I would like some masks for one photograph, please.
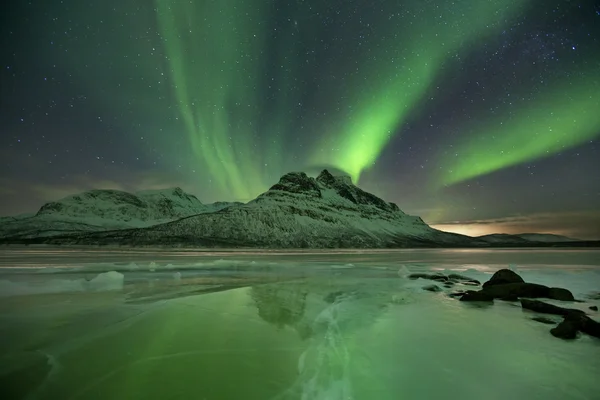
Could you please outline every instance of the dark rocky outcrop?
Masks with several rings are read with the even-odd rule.
[[[519,298],[546,298],[564,301],[575,301],[573,295],[569,290],[562,288],[550,288],[544,285],[525,282],[518,274],[511,270],[507,269],[503,269],[496,272],[488,281],[483,284],[483,291],[497,299],[509,301],[515,301]]]
[[[554,336],[558,338],[569,340],[575,339],[579,330],[577,325],[572,321],[566,319],[554,328],[549,331]]]
[[[436,285],[427,285],[429,286],[424,286],[423,289],[427,291],[434,292],[439,292],[443,290],[438,286]]]
[[[493,302],[494,298],[494,297],[484,291],[470,291],[465,293],[460,297],[460,301],[475,302]]]
[[[443,283],[448,287],[452,286],[457,283],[460,283],[465,285],[476,286],[480,285],[480,281],[458,274],[450,274],[447,276],[443,274],[439,273],[427,274],[429,273],[412,273],[407,277],[412,280],[419,279],[425,279]]]
[[[533,298],[544,297],[548,297],[549,293],[549,288],[543,285],[521,282],[523,283],[512,283],[500,284],[486,287],[484,283],[484,291],[495,298],[520,297],[528,297]]]
[[[549,288],[548,297],[549,298],[557,300],[568,301],[573,301],[575,300],[573,295],[569,290],[562,288]]]
[[[548,314],[558,315],[562,316],[575,315],[586,315],[583,311],[576,309],[566,308],[557,306],[540,301],[536,300],[520,299],[522,308],[541,313]]]
[[[598,307],[596,306],[590,306],[589,309],[594,311],[598,311]]]
[[[492,303],[496,299],[507,301],[520,301],[522,308],[539,313],[557,315],[563,317],[563,321],[549,331],[555,337],[567,340],[572,340],[578,336],[578,332],[582,332],[592,336],[600,338],[600,323],[590,318],[582,310],[562,307],[546,303],[532,298],[547,298],[562,301],[576,301],[569,290],[562,288],[552,288],[538,284],[525,282],[517,273],[508,269],[502,269],[493,274],[490,280],[484,283],[481,291],[457,291],[449,294],[450,297],[460,298],[460,301],[479,303]],[[546,324],[558,324],[554,320],[541,316],[534,316],[532,320]],[[468,278],[458,275],[451,275],[447,278],[460,278],[463,284]],[[422,278],[433,279],[426,274],[420,274],[411,278],[413,279]],[[598,306],[590,306],[592,310],[598,310]]]
[[[600,338],[600,323],[593,320],[584,314],[568,314],[565,318],[557,327],[551,330],[551,335],[564,339],[572,339],[576,338],[578,330],[596,338]]]
[[[494,273],[490,280],[484,283],[482,287],[486,288],[491,286],[498,285],[516,283],[524,283],[524,281],[518,274],[513,271],[509,269],[502,269]]]
[[[556,327],[550,331],[553,336],[563,339],[575,339],[579,331],[595,337],[600,338],[600,323],[590,318],[581,310],[566,308],[561,307],[535,300],[521,299],[522,308],[537,312],[563,316],[564,320]]]
[[[549,318],[543,317],[532,317],[531,319],[534,321],[540,322],[546,324],[553,325],[557,324],[557,322]]]

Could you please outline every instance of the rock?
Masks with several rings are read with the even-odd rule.
[[[474,279],[464,276],[457,274],[451,274],[447,276],[443,274],[439,273],[428,274],[426,273],[413,273],[408,275],[408,278],[412,280],[421,279],[425,279],[434,281],[444,283],[446,287],[450,287],[457,283],[461,283],[467,285],[475,286],[479,286],[480,282]]]
[[[413,273],[409,275],[408,274],[408,278],[412,280],[415,280],[420,278],[423,279],[429,279],[430,275],[429,274],[421,273]]]
[[[499,300],[510,302],[514,302],[519,301],[519,300],[518,296],[514,295],[509,295],[499,298]]]
[[[598,307],[596,306],[590,306],[589,309],[594,311],[598,311]]]
[[[466,293],[463,291],[456,291],[458,292],[453,292],[448,294],[448,296],[453,297],[459,297],[464,295]]]
[[[485,283],[483,290],[490,295],[496,298],[505,298],[524,297],[536,298],[543,297],[548,297],[549,288],[543,285],[522,282],[520,283],[510,283],[494,285],[485,287]]]
[[[491,286],[507,284],[516,283],[524,283],[524,280],[517,274],[513,271],[509,269],[502,269],[494,273],[492,277],[488,281],[483,284],[483,287],[486,288]]]
[[[541,313],[557,315],[563,316],[576,315],[585,315],[585,313],[581,310],[565,308],[546,303],[536,300],[520,299],[522,308]]]
[[[594,337],[600,338],[600,323],[593,320],[583,313],[569,313],[557,327],[551,330],[551,332],[554,336],[565,339],[574,339],[578,330]]]
[[[437,273],[429,276],[429,279],[432,280],[440,282],[445,282],[449,280],[449,278],[443,274]]]
[[[546,324],[548,324],[555,325],[557,322],[551,319],[544,317],[533,317],[532,320]]]
[[[440,286],[435,285],[428,285],[423,287],[424,290],[434,292],[439,292],[443,290],[439,287]]]
[[[573,301],[575,300],[573,295],[569,290],[562,288],[551,288],[549,289],[548,298],[549,298],[557,300],[568,301]]]
[[[466,292],[460,299],[460,301],[477,302],[493,302],[494,298],[484,291],[469,291],[471,292]]]
[[[554,328],[549,331],[554,336],[559,338],[568,340],[575,339],[577,336],[578,328],[576,324],[571,321],[565,319],[564,321]]]
[[[584,315],[576,316],[569,316],[569,318],[573,319],[578,317],[581,323],[580,330],[585,333],[596,338],[600,338],[600,323]]]

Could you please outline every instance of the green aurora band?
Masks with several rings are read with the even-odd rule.
[[[188,2],[157,0],[156,4],[158,20],[168,57],[173,80],[176,86],[175,93],[178,105],[193,152],[208,168],[208,175],[213,177],[221,190],[240,199],[248,199],[254,196],[257,188],[263,187],[259,167],[261,155],[258,148],[257,122],[260,111],[258,80],[262,65],[259,57],[264,45],[264,33],[260,25],[263,12],[260,1],[248,6],[238,5],[235,0]]]
[[[558,83],[540,91],[537,99],[525,102],[511,118],[488,121],[481,126],[471,129],[471,133],[464,142],[455,147],[455,154],[440,157],[443,173],[439,181],[439,185],[451,185],[505,168],[548,156],[582,144],[600,135],[600,69],[594,68],[586,73],[582,73],[577,80],[573,79],[570,83]]]
[[[503,0],[479,1],[461,0],[452,5],[458,10],[450,15],[441,15],[435,4],[418,1],[413,2],[415,19],[403,32],[391,31],[382,36],[388,40],[380,46],[384,52],[368,61],[363,68],[364,74],[360,74],[352,85],[354,92],[349,105],[355,112],[336,127],[333,136],[327,135],[312,159],[313,164],[331,165],[349,173],[356,183],[364,170],[372,166],[393,135],[428,92],[438,76],[441,68],[448,59],[471,44],[483,41],[490,35],[497,33],[520,11],[530,3],[525,0]],[[399,12],[412,12],[403,9],[401,5]]]

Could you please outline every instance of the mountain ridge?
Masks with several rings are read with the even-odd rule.
[[[349,176],[335,176],[324,169],[316,178],[310,177],[305,172],[292,172],[285,174],[266,191],[247,203],[218,202],[206,205],[193,196],[178,188],[131,193],[107,190],[93,190],[66,197],[56,202],[45,203],[35,216],[5,223],[0,230],[1,241],[5,243],[36,243],[78,245],[221,247],[280,248],[394,248],[417,247],[483,247],[545,245],[554,245],[549,239],[544,243],[536,242],[514,235],[501,234],[473,237],[433,229],[419,217],[406,214],[394,203],[386,201],[354,185]],[[586,245],[581,242],[568,242],[574,245]],[[100,224],[93,218],[102,219]]]
[[[51,201],[42,205],[36,213],[4,218],[0,231],[0,237],[22,237],[53,236],[71,232],[86,232],[143,227],[166,222],[187,216],[204,212],[213,212],[234,204],[224,202],[209,204],[204,204],[199,201],[196,196],[187,193],[180,188],[175,187],[159,190],[149,190],[133,193],[112,189],[93,189],[67,196],[55,201]]]

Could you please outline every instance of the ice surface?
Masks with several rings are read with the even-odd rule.
[[[96,291],[119,290],[123,288],[124,279],[124,275],[115,271],[101,273],[88,281],[84,278],[72,279],[50,279],[42,281],[22,281],[0,280],[0,297],[17,296],[39,294],[62,293],[92,291]]]
[[[483,282],[498,268],[513,268],[527,281],[567,288],[586,302],[567,305],[587,311],[593,319],[598,315],[587,307],[600,303],[585,296],[600,289],[600,265],[593,265],[589,253],[554,253],[548,259],[569,259],[571,264],[540,267],[545,253],[532,262],[513,262],[513,252],[504,253],[506,257],[479,252],[457,262],[460,252],[412,252],[385,253],[260,255],[246,253],[166,256],[150,251],[138,259],[122,256],[109,262],[100,257],[95,263],[64,259],[51,270],[42,273],[30,259],[27,267],[0,269],[0,336],[0,384],[17,398],[56,399],[148,399],[181,398],[234,399],[378,400],[415,399],[538,399],[542,400],[597,399],[597,378],[600,374],[600,340],[583,335],[571,343],[550,336],[550,326],[530,320],[535,314],[510,303],[498,301],[492,306],[481,308],[452,299],[447,294],[461,285],[432,294],[421,289],[432,281],[407,279],[410,272],[458,272]],[[477,264],[477,258],[495,262]]]

